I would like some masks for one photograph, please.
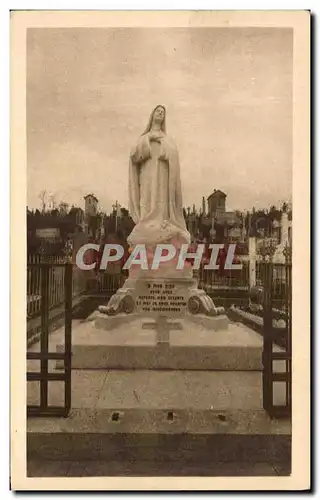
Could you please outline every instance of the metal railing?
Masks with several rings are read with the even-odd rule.
[[[286,296],[288,294],[287,285],[287,276],[288,264],[284,263],[272,263],[272,266],[270,268],[270,281],[269,285],[270,289],[270,293],[272,297],[272,307],[280,312],[285,310]],[[262,262],[258,262],[256,265],[256,282],[257,286],[263,286],[265,280],[264,275],[266,263]]]
[[[27,319],[31,319],[40,316],[41,310],[41,273],[43,268],[41,264],[48,263],[48,305],[50,310],[63,305],[65,298],[65,275],[63,266],[66,262],[66,258],[58,256],[45,256],[34,254],[27,257]],[[86,279],[85,272],[81,270],[75,265],[73,265],[72,282],[72,297],[74,298],[83,293],[86,289]]]
[[[199,287],[205,289],[208,293],[211,290],[226,288],[242,288],[248,291],[249,287],[249,262],[242,262],[242,269],[236,270],[230,270],[226,269],[218,270],[207,270],[202,266],[199,273]]]
[[[273,263],[264,259],[261,265],[261,274],[263,286],[263,406],[270,416],[276,418],[281,416],[290,417],[292,404],[292,272],[291,255],[287,254],[286,263],[281,265]]]
[[[32,371],[27,371],[27,382],[39,382],[40,386],[40,400],[38,405],[32,404],[27,404],[27,416],[68,416],[71,406],[71,339],[72,317],[72,275],[73,267],[71,263],[35,263],[29,265],[29,267],[33,267],[40,270],[40,302],[41,306],[40,313],[41,320],[40,351],[34,352],[27,352],[27,360],[36,360],[40,361],[40,371],[36,372]],[[49,326],[50,298],[51,294],[50,287],[50,273],[53,268],[60,268],[63,275],[64,293],[64,352],[49,352]],[[64,382],[64,403],[60,406],[56,406],[50,405],[49,398],[49,382]],[[58,373],[50,371],[48,362],[53,360],[62,360],[64,369]]]
[[[200,288],[204,289],[207,294],[211,297],[217,306],[221,306],[227,309],[233,305],[244,307],[248,305],[249,301],[249,262],[242,262],[242,269],[238,270],[227,270],[223,269],[213,270],[207,270],[201,267],[197,276],[199,289]]]

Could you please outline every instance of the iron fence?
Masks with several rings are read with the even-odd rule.
[[[201,267],[197,277],[198,279],[198,286],[206,291],[206,292],[214,301],[217,306],[222,306],[227,308],[233,305],[244,307],[248,305],[249,299],[249,291],[250,287],[249,280],[249,262],[242,262],[242,269],[236,270],[226,270],[222,269],[214,270],[207,270]]]
[[[40,271],[36,276],[40,275],[40,286],[39,290],[40,298],[41,333],[40,338],[40,352],[27,352],[27,360],[36,360],[40,361],[40,371],[36,372],[32,371],[27,371],[27,382],[39,382],[40,386],[40,399],[39,404],[27,405],[27,416],[68,416],[71,406],[71,337],[72,315],[72,275],[73,267],[71,263],[54,263],[34,262],[33,264],[29,263],[29,268],[34,268]],[[64,352],[49,352],[49,334],[50,290],[50,274],[53,268],[59,268],[63,274],[64,294]],[[49,399],[48,388],[49,382],[64,382],[64,403],[60,406],[49,405]],[[58,373],[49,369],[49,361],[53,360],[63,360],[63,370]]]
[[[199,273],[199,286],[209,292],[212,290],[226,288],[242,288],[248,291],[249,285],[249,262],[242,262],[242,269],[228,270],[229,269],[207,270],[202,265]]]
[[[48,264],[48,305],[50,311],[64,304],[65,296],[65,274],[63,265],[66,263],[66,258],[58,256],[44,256],[37,254],[27,256],[27,319],[30,320],[41,316],[41,275],[43,268],[40,264]],[[85,272],[80,269],[75,265],[73,265],[72,282],[72,297],[75,298],[86,291],[86,279]]]
[[[269,270],[270,274],[269,292],[272,299],[272,306],[274,315],[278,315],[283,316],[286,310],[286,300],[288,293],[287,277],[288,267],[288,263],[273,263]],[[264,287],[265,277],[265,270],[266,262],[261,261],[256,264],[256,282],[257,286]]]
[[[291,416],[292,380],[292,269],[291,260],[287,259],[284,265],[273,264],[272,262],[266,262],[261,263],[261,274],[263,286],[263,405],[265,409],[271,417]],[[279,281],[280,279],[281,287],[279,287]]]
[[[98,272],[94,272],[87,276],[87,294],[91,296],[99,295],[110,298],[124,283],[127,277],[127,274],[123,272],[115,273],[110,273],[106,271],[102,271]]]

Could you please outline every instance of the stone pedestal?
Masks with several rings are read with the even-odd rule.
[[[155,317],[161,316],[170,317],[182,317],[188,312],[195,315],[200,314],[211,316],[216,316],[224,312],[223,308],[217,308],[210,297],[202,290],[198,289],[198,282],[193,276],[192,264],[187,259],[187,254],[181,257],[182,244],[178,239],[174,238],[167,242],[167,248],[175,248],[175,255],[169,257],[169,249],[167,256],[163,255],[161,261],[157,246],[144,247],[145,261],[148,269],[143,269],[142,265],[134,264],[134,259],[130,263],[129,277],[121,288],[112,296],[107,305],[99,307],[99,311],[109,316],[117,315],[122,313],[129,314],[138,314]]]
[[[223,366],[221,352],[204,361],[208,356],[207,348],[211,352],[216,348],[212,342],[214,334],[220,331],[220,339],[228,329],[228,320],[223,308],[216,307],[205,291],[198,288],[197,280],[193,278],[190,263],[187,262],[183,269],[177,269],[177,262],[172,262],[156,270],[135,270],[120,289],[113,295],[107,305],[100,306],[94,322],[98,334],[99,356],[103,358],[103,366],[109,367],[160,369],[203,369],[204,364],[212,369]],[[176,346],[173,335],[180,330],[180,337]],[[192,338],[192,346],[188,345],[188,336]],[[110,340],[103,340],[103,334]],[[96,357],[94,363],[100,365]],[[247,366],[247,361],[243,362],[242,366]],[[111,331],[112,340],[107,334]],[[235,366],[233,361],[230,365]]]
[[[123,286],[111,298],[106,306],[103,305],[98,308],[100,312],[112,317],[121,314],[121,318],[126,317],[123,315],[133,315],[137,314],[154,317],[163,316],[170,317],[182,317],[186,314],[196,315],[200,314],[211,317],[214,317],[224,313],[224,308],[215,306],[211,298],[202,290],[197,287],[197,280],[190,278],[162,277],[156,277],[148,278],[146,274],[145,277],[137,279],[128,278]]]

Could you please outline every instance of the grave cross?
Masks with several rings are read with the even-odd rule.
[[[181,323],[167,322],[167,317],[159,315],[156,319],[156,321],[151,323],[147,322],[142,325],[142,329],[152,329],[156,330],[157,336],[157,344],[169,343],[169,336],[170,330],[181,330],[182,328]]]

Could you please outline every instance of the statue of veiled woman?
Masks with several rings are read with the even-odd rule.
[[[190,235],[187,230],[183,214],[179,158],[177,148],[173,141],[166,133],[166,111],[164,107],[159,105],[152,111],[147,127],[138,140],[130,155],[129,172],[129,211],[136,225],[128,239],[129,244],[133,245],[140,244],[153,245],[174,240],[180,243],[190,243]]]
[[[183,214],[180,174],[179,158],[177,149],[173,141],[166,133],[166,112],[164,106],[157,106],[152,113],[146,129],[137,142],[130,155],[129,184],[129,210],[136,225],[128,238],[128,243],[134,246],[140,244],[146,245],[148,258],[153,256],[155,245],[159,243],[171,243],[178,249],[181,244],[190,244],[190,235],[187,230]],[[180,282],[178,294],[186,298],[189,312],[193,314],[203,313],[209,315],[220,314],[219,308],[215,307],[211,298],[202,290],[198,289],[196,280],[192,280],[192,270],[189,264],[185,264],[183,269],[177,269],[174,260],[168,262],[162,262],[163,266],[158,269],[138,269],[137,274],[131,266],[129,277],[124,284],[111,298],[107,306],[100,306],[98,311],[110,315],[122,313],[130,314],[136,310],[136,299],[140,293],[138,284],[141,278],[166,277],[175,279],[175,286]],[[132,315],[132,320],[137,316]]]

